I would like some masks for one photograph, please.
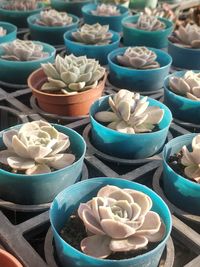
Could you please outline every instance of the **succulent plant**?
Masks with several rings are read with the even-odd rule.
[[[124,89],[122,89],[112,97],[109,97],[109,105],[111,110],[97,112],[95,115],[95,119],[103,123],[108,123],[107,127],[122,133],[132,134],[146,132],[151,132],[154,128],[162,119],[164,114],[164,110],[159,107],[155,106],[149,106],[149,102],[147,101],[147,97],[141,98],[140,93],[134,93]]]
[[[12,42],[3,44],[1,45],[2,49],[3,47],[4,53],[1,57],[3,59],[14,61],[31,61],[36,60],[47,57],[50,55],[48,53],[43,51],[43,47],[41,44],[33,42],[34,41],[26,41],[17,39]]]
[[[109,25],[103,25],[103,26],[98,23],[91,25],[85,24],[79,29],[75,32],[72,32],[72,35],[74,39],[78,42],[86,44],[91,44],[100,45],[109,44],[113,35],[110,31],[109,33]]]
[[[173,76],[169,79],[169,85],[171,89],[172,90],[177,94],[179,94],[185,96],[190,99],[198,101],[200,101],[200,72],[196,73],[192,71],[187,71],[184,75],[183,77],[179,77]]]
[[[46,64],[42,64],[42,68],[47,76],[48,82],[44,83],[44,84],[41,88],[42,91],[60,91],[64,94],[68,95],[72,94],[76,94],[79,92],[91,89],[97,86],[99,80],[104,76],[105,72],[105,68],[101,67],[98,62],[94,59],[89,59],[85,56],[76,57],[72,54],[62,58],[61,56],[57,55],[56,59],[54,64],[48,63]]]
[[[0,27],[0,37],[2,37],[6,35],[7,34],[7,30],[2,27]]]
[[[130,47],[126,49],[123,55],[118,55],[117,57],[117,61],[123,66],[135,69],[152,69],[159,68],[160,66],[160,64],[156,61],[157,55],[151,50],[145,47]]]
[[[169,37],[170,40],[177,45],[182,47],[195,48],[200,48],[200,28],[198,25],[194,24],[195,25],[187,24],[185,27],[182,25],[175,31],[173,35]]]
[[[165,29],[165,27],[166,27],[164,23],[154,16],[147,15],[145,14],[141,14],[138,19],[137,23],[126,23],[126,24],[128,27],[137,28],[141,30],[150,31],[159,31]]]
[[[0,162],[5,165],[9,165],[13,172],[19,171],[23,172],[28,175],[43,173],[49,173],[53,170],[61,169],[70,165],[75,161],[75,155],[66,153],[67,147],[68,149],[70,145],[70,141],[68,136],[58,131],[50,124],[46,122],[42,121],[35,121],[23,124],[19,130],[12,129],[3,133],[3,140],[4,144],[7,148],[6,150],[0,151]]]
[[[19,10],[23,11],[32,10],[36,9],[38,5],[38,1],[36,0],[6,0],[8,1],[3,1],[2,7],[5,9],[12,10]]]
[[[121,10],[117,9],[117,6],[109,4],[102,4],[97,6],[96,10],[93,10],[90,12],[94,15],[101,16],[118,16],[120,15],[120,11]]]
[[[36,20],[36,24],[38,24],[44,26],[63,26],[72,24],[73,18],[70,16],[65,12],[59,12],[53,9],[51,9],[49,10],[41,11],[40,15],[38,20]]]
[[[183,146],[182,149],[182,153],[181,164],[186,167],[184,169],[184,174],[190,179],[196,181],[194,182],[200,183],[200,156],[199,158],[200,150],[200,135],[197,135],[193,138],[192,143],[192,152],[189,151],[186,146]]]
[[[158,213],[151,211],[152,205],[152,201],[150,197],[142,192],[130,189],[124,189],[114,186],[107,185],[99,190],[96,197],[94,197],[86,203],[81,203],[78,209],[78,216],[81,218],[88,233],[88,237],[84,238],[81,242],[81,249],[86,254],[98,258],[107,258],[110,254],[118,252],[124,252],[143,249],[147,246],[149,242],[158,242],[163,239],[165,232],[165,227]]]
[[[149,15],[147,16],[161,17],[166,18],[172,21],[175,21],[177,17],[176,13],[178,13],[172,10],[170,5],[166,3],[165,3],[161,5],[159,5],[154,9],[147,7],[144,8],[144,14]]]

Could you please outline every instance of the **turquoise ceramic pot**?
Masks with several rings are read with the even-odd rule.
[[[86,145],[84,140],[78,133],[73,130],[63,126],[55,124],[52,125],[59,131],[69,136],[71,146],[72,153],[76,155],[76,161],[71,165],[65,168],[46,174],[40,174],[28,176],[29,175],[15,174],[0,169],[0,198],[9,201],[16,203],[23,204],[30,204],[28,205],[47,203],[51,202],[58,193],[65,188],[79,180],[81,175],[84,157],[86,149]],[[0,132],[0,147],[3,148],[2,135],[4,131]],[[19,129],[20,125],[8,129]]]
[[[170,141],[165,147],[163,151],[163,183],[164,191],[169,200],[174,204],[185,211],[198,215],[200,215],[200,185],[185,178],[178,174],[168,165],[168,161],[170,156],[175,154],[180,151],[185,144],[189,148],[191,147],[191,143],[196,134],[188,134],[186,135],[180,136]]]
[[[112,31],[110,31],[113,35],[111,43],[106,45],[89,45],[81,43],[74,41],[73,37],[72,36],[72,32],[74,32],[77,30],[71,30],[73,31],[66,32],[64,35],[64,40],[66,48],[67,53],[69,54],[73,53],[76,56],[81,56],[85,55],[89,58],[94,58],[99,61],[100,65],[105,65],[108,63],[107,58],[108,54],[112,51],[119,47],[120,37],[121,36],[117,33]]]
[[[192,100],[180,95],[174,93],[169,87],[169,78],[173,77],[174,76],[182,77],[185,73],[187,71],[179,71],[181,72],[176,72],[166,77],[164,84],[164,103],[171,111],[173,115],[173,117],[182,121],[191,123],[196,124],[200,124],[200,101],[198,101]],[[195,71],[198,72],[200,71]]]
[[[0,27],[3,27],[7,32],[5,36],[1,36],[0,39],[0,44],[3,43],[12,41],[16,39],[17,32],[17,28],[16,26],[9,23],[4,22],[0,21]]]
[[[95,178],[80,182],[62,191],[54,200],[50,212],[50,219],[52,228],[58,257],[62,267],[70,266],[77,267],[92,267],[96,266],[107,267],[157,267],[161,256],[171,231],[172,225],[172,219],[168,207],[158,195],[150,189],[143,185],[134,182],[116,178],[109,178],[105,177],[103,178]],[[153,200],[153,207],[152,209],[158,213],[162,219],[166,227],[166,233],[164,239],[152,250],[130,259],[120,260],[115,260],[97,259],[86,255],[71,246],[62,239],[60,235],[60,232],[71,214],[76,211],[80,203],[89,201],[93,196],[94,198],[100,188],[107,185],[113,185],[122,188],[127,188],[140,191],[148,195]]]
[[[123,47],[115,50],[108,55],[108,63],[110,72],[109,75],[109,79],[112,84],[119,88],[125,88],[134,91],[144,92],[145,91],[154,91],[159,90],[163,87],[164,79],[169,73],[170,68],[172,61],[171,57],[165,52],[158,49],[148,48],[153,51],[157,54],[157,60],[160,64],[160,68],[154,69],[143,70],[127,68],[118,64],[117,59],[117,55],[123,55],[127,47]]]
[[[82,17],[82,12],[81,10],[83,6],[92,2],[94,1],[90,0],[85,0],[73,1],[55,0],[51,0],[51,7],[59,11],[65,11],[71,14],[73,14],[79,17]]]
[[[126,46],[145,46],[157,48],[164,48],[168,46],[168,37],[172,32],[174,27],[172,22],[164,18],[159,18],[159,20],[163,22],[165,24],[166,28],[162,30],[156,31],[149,31],[141,30],[136,28],[132,28],[128,26],[127,27],[127,23],[137,23],[139,16],[140,15],[135,15],[123,19],[122,21],[123,33],[123,44]]]
[[[31,61],[15,61],[5,60],[1,58],[1,57],[4,53],[3,49],[4,48],[0,47],[0,70],[1,68],[0,75],[0,80],[4,82],[16,84],[25,84],[27,83],[27,79],[30,74],[37,69],[41,67],[41,63],[45,63],[49,62],[53,63],[54,61],[56,51],[54,47],[45,43],[35,42],[36,43],[42,44],[44,48],[44,51],[49,53],[49,56],[42,59]]]
[[[8,10],[1,8],[0,9],[0,20],[12,23],[13,24],[20,28],[25,28],[28,26],[27,23],[27,18],[31,15],[39,13],[44,9],[44,4],[40,3],[39,4],[37,9],[28,11],[22,11]]]
[[[172,116],[170,110],[164,105],[160,102],[153,99],[149,98],[148,99],[150,106],[158,106],[164,110],[164,116],[162,120],[159,124],[159,130],[151,133],[129,134],[121,133],[117,131],[111,129],[98,122],[95,118],[95,114],[100,111],[105,111],[109,109],[108,100],[109,96],[105,96],[96,101],[92,106],[90,110],[91,130],[91,140],[95,147],[101,151],[105,153],[119,158],[138,159],[143,159],[151,156],[159,152],[163,147],[167,137],[169,127],[172,120]]]
[[[42,26],[35,23],[35,22],[40,16],[41,15],[37,14],[29,17],[27,21],[29,26],[31,37],[32,40],[35,40],[48,43],[52,45],[61,45],[64,43],[63,36],[65,32],[71,30],[75,28],[77,28],[79,21],[78,17],[74,16],[75,15],[67,14],[73,18],[72,24],[64,26],[57,26],[53,27],[47,26]]]
[[[173,66],[178,68],[192,70],[190,69],[196,70],[200,70],[200,49],[194,49],[181,47],[172,43],[173,42],[168,41],[168,52],[171,56],[173,60],[172,66],[173,64]]]
[[[119,5],[118,8],[119,9],[121,14],[118,16],[100,16],[94,15],[90,12],[93,10],[96,10],[97,6],[97,4],[88,4],[83,7],[82,10],[84,22],[88,24],[93,24],[98,23],[102,25],[109,25],[109,29],[117,32],[121,32],[122,30],[122,24],[121,26],[122,19],[128,16],[129,12],[128,8],[124,7]]]

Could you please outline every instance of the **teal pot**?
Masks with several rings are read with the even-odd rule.
[[[9,201],[20,204],[31,205],[46,203],[51,202],[57,194],[65,188],[73,184],[80,179],[81,174],[82,170],[84,157],[86,149],[86,145],[84,140],[78,133],[73,130],[63,126],[55,124],[53,125],[56,129],[62,133],[68,135],[70,140],[72,153],[76,156],[76,161],[71,165],[65,168],[46,174],[29,175],[17,174],[11,173],[0,169],[0,198],[4,200]],[[3,142],[2,138],[3,132],[8,130],[4,130],[5,131],[0,132],[0,147],[3,148]],[[19,125],[8,129],[19,129],[21,125]]]
[[[17,31],[17,27],[15,25],[8,23],[0,21],[0,27],[3,27],[7,32],[5,36],[1,36],[0,39],[0,45],[1,43],[10,42],[16,39]]]
[[[157,48],[166,48],[168,45],[168,36],[172,33],[174,26],[172,22],[171,21],[164,18],[157,18],[165,24],[166,28],[162,30],[156,31],[147,31],[131,27],[128,26],[127,23],[137,23],[139,16],[140,15],[135,15],[123,19],[122,21],[123,33],[123,44],[126,46],[147,46]]]
[[[117,61],[117,55],[123,55],[127,47],[123,47],[115,50],[108,55],[108,62],[110,74],[109,77],[109,81],[115,86],[119,88],[124,88],[140,92],[147,92],[160,90],[163,86],[164,81],[165,77],[169,74],[170,67],[172,62],[171,56],[170,56],[165,52],[158,49],[148,48],[157,54],[157,60],[160,64],[160,68],[143,70],[128,68],[120,65]]]
[[[67,14],[73,18],[73,19],[72,23],[70,25],[62,26],[42,26],[38,24],[35,23],[38,18],[39,20],[40,14],[36,14],[31,16],[27,19],[30,31],[32,41],[33,40],[35,40],[48,43],[52,45],[61,45],[64,43],[63,36],[65,32],[76,28],[78,27],[79,19],[79,18],[73,15],[69,14]]]
[[[158,1],[159,0],[131,0],[130,3],[130,5],[129,5],[131,9],[144,9],[146,7],[152,8],[152,9],[156,8]]]
[[[170,41],[168,41],[168,52],[171,56],[173,60],[173,61],[172,65],[177,68],[183,69],[187,69],[200,70],[200,49],[196,49],[188,48],[181,47],[175,44]]]
[[[180,120],[184,122],[187,122],[195,124],[200,124],[200,101],[198,101],[192,100],[180,95],[176,94],[170,89],[169,84],[169,78],[174,77],[172,76],[183,77],[186,71],[180,71],[172,74],[167,77],[166,78],[164,82],[164,104],[170,109],[172,113],[174,118]],[[197,71],[195,72],[200,72],[198,71]]]
[[[39,13],[44,9],[44,4],[40,3],[39,4],[37,9],[28,11],[8,10],[1,8],[0,9],[0,20],[12,23],[13,24],[20,28],[25,28],[28,26],[27,23],[27,18],[31,15]]]
[[[0,81],[16,84],[25,84],[27,83],[27,79],[30,74],[41,66],[41,63],[45,63],[49,62],[53,63],[54,61],[56,51],[54,47],[50,45],[43,43],[40,44],[42,44],[44,48],[44,52],[48,52],[49,56],[38,60],[28,61],[13,61],[7,60],[0,58],[0,70],[1,68],[0,75]],[[0,49],[0,56],[4,54],[3,48],[1,46]],[[40,43],[41,42],[34,42],[36,43]]]
[[[50,0],[51,4],[51,7],[57,10],[58,11],[63,11],[67,12],[71,14],[73,14],[79,17],[82,17],[82,12],[81,10],[83,6],[92,2],[94,1],[90,0],[79,0],[75,1],[59,0]]]
[[[97,4],[88,4],[83,7],[82,10],[84,22],[88,24],[93,24],[98,23],[102,25],[109,25],[109,29],[117,32],[121,32],[122,31],[122,27],[121,22],[122,24],[122,19],[128,16],[129,12],[128,8],[118,5],[118,9],[120,10],[120,15],[118,16],[102,16],[94,15],[90,12],[93,10],[96,10],[97,6]]]
[[[111,129],[98,122],[95,118],[95,114],[100,111],[105,111],[109,109],[109,105],[108,102],[109,96],[105,96],[96,101],[92,106],[90,110],[91,132],[91,141],[97,149],[105,153],[119,158],[134,159],[144,159],[149,157],[159,152],[163,147],[167,137],[169,127],[172,120],[172,116],[170,111],[165,105],[160,102],[153,99],[149,98],[148,99],[150,106],[158,106],[164,110],[164,116],[162,120],[159,124],[159,130],[154,132],[148,133],[131,134],[121,133],[117,131]]]
[[[196,134],[188,134],[181,136],[177,137],[169,142],[165,147],[163,151],[163,185],[164,191],[167,197],[173,204],[182,209],[193,214],[200,215],[200,184],[191,181],[176,173],[168,164],[169,158],[181,150],[181,149],[185,144],[190,150],[192,140]]]
[[[172,226],[172,221],[169,209],[162,199],[154,192],[150,189],[143,185],[130,181],[118,178],[112,178],[104,177],[102,178],[95,178],[75,184],[62,191],[54,200],[50,210],[50,219],[54,237],[58,259],[62,267],[70,266],[77,267],[92,267],[96,266],[107,267],[157,267],[165,246],[170,234]],[[60,233],[61,230],[72,213],[73,213],[77,210],[80,203],[86,202],[95,197],[100,188],[107,185],[113,185],[122,188],[127,188],[140,191],[148,195],[152,199],[153,205],[152,209],[160,215],[166,227],[166,233],[164,239],[153,249],[148,252],[132,258],[121,260],[114,260],[98,259],[87,255],[72,247],[61,238]]]
[[[72,53],[76,56],[81,56],[85,55],[89,58],[93,58],[97,60],[98,60],[101,65],[105,65],[108,63],[107,58],[108,54],[112,51],[119,47],[120,37],[121,36],[117,33],[112,31],[109,31],[113,34],[112,38],[111,43],[104,45],[89,45],[77,42],[73,39],[72,32],[74,32],[77,30],[71,30],[73,31],[66,32],[64,35],[64,40],[66,48],[67,53],[70,54]]]

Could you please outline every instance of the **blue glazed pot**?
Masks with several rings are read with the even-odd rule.
[[[123,55],[127,47],[123,47],[115,50],[108,55],[108,61],[110,73],[109,79],[112,84],[119,88],[125,88],[130,90],[143,92],[146,91],[153,91],[160,90],[163,86],[164,81],[165,77],[169,74],[169,71],[172,61],[171,57],[165,52],[161,50],[150,48],[149,49],[153,51],[157,54],[157,60],[160,64],[161,67],[156,69],[142,70],[129,68],[119,65],[116,59],[117,55]]]
[[[121,32],[122,30],[122,24],[121,26],[122,19],[128,16],[129,12],[128,8],[124,7],[119,5],[118,8],[120,11],[121,15],[117,16],[100,16],[94,15],[90,12],[93,10],[96,10],[97,6],[97,4],[88,4],[83,7],[82,10],[84,21],[85,23],[89,24],[93,24],[98,23],[102,25],[109,25],[109,29],[117,32]]]
[[[173,117],[182,121],[196,124],[200,124],[200,101],[198,101],[192,100],[180,95],[176,94],[170,89],[169,84],[169,78],[176,76],[180,77],[184,76],[184,75],[186,71],[180,71],[172,74],[167,77],[166,78],[164,82],[164,103],[171,111],[173,115]],[[198,72],[200,71],[195,71]]]
[[[17,32],[17,28],[16,26],[9,23],[4,22],[0,21],[0,27],[3,27],[7,32],[5,36],[1,36],[0,39],[0,44],[5,42],[9,42],[15,40],[16,38]]]
[[[175,172],[168,164],[169,157],[179,152],[184,145],[188,146],[190,148],[191,143],[196,134],[188,134],[181,136],[177,137],[169,142],[165,147],[163,151],[163,183],[164,191],[170,201],[180,208],[188,212],[198,215],[200,215],[200,185],[185,178]]]
[[[109,178],[95,178],[80,182],[62,191],[55,199],[51,207],[50,214],[50,219],[52,228],[58,257],[62,267],[70,266],[77,267],[92,267],[96,266],[107,267],[157,267],[164,248],[171,232],[172,224],[172,219],[168,207],[158,195],[150,189],[143,185],[117,178]],[[107,260],[97,259],[86,255],[77,250],[64,241],[59,234],[69,217],[78,207],[81,202],[86,202],[96,195],[100,188],[107,185],[113,185],[122,188],[127,188],[140,191],[148,195],[153,200],[153,210],[157,212],[161,217],[166,227],[166,233],[164,239],[160,242],[156,248],[148,252],[130,259],[120,260]]]
[[[57,130],[69,136],[71,146],[70,146],[72,153],[76,155],[76,161],[71,165],[65,168],[46,174],[28,175],[18,174],[14,174],[0,169],[0,198],[9,201],[16,203],[28,205],[47,203],[52,201],[57,194],[65,188],[75,183],[79,179],[81,175],[84,157],[86,149],[86,145],[84,140],[78,133],[71,129],[57,124],[52,124]],[[20,125],[5,130],[0,133],[0,147],[3,148],[3,144],[2,137],[3,132],[12,129],[19,129]]]
[[[179,68],[186,69],[200,70],[200,49],[194,49],[181,47],[172,43],[173,42],[168,41],[168,52],[171,56],[173,60],[172,66]]]
[[[72,32],[74,32],[77,30],[71,30],[73,31],[66,32],[64,35],[64,40],[66,48],[67,53],[69,54],[73,53],[76,56],[81,56],[85,55],[89,58],[94,58],[99,61],[100,65],[105,65],[108,63],[107,58],[108,54],[115,49],[119,47],[120,37],[121,36],[117,33],[112,31],[109,31],[113,33],[112,40],[110,44],[102,45],[89,45],[81,43],[74,41],[72,34]]]
[[[166,28],[162,30],[156,31],[149,31],[141,30],[136,28],[132,28],[128,26],[127,27],[127,23],[137,23],[139,16],[140,15],[135,15],[123,19],[122,21],[123,33],[123,44],[126,46],[147,46],[157,48],[164,48],[168,46],[168,37],[172,32],[174,27],[172,22],[164,18],[159,18],[159,20],[163,22],[165,24]]]
[[[38,8],[34,10],[25,11],[7,10],[0,7],[0,20],[12,23],[13,24],[20,28],[25,28],[28,26],[27,23],[27,18],[31,15],[39,13],[44,9],[44,5],[43,3],[39,3],[38,6]]]
[[[78,17],[74,16],[75,15],[67,14],[73,18],[72,24],[64,26],[42,26],[38,24],[35,23],[35,22],[40,16],[40,14],[36,14],[31,16],[27,19],[30,31],[32,41],[33,40],[35,40],[48,43],[52,45],[60,45],[64,43],[63,38],[64,33],[67,31],[74,29],[78,27],[79,20]]]
[[[25,84],[27,83],[27,79],[30,74],[37,69],[41,67],[41,63],[45,63],[49,62],[53,63],[54,61],[56,51],[54,47],[45,43],[35,42],[36,43],[42,44],[44,48],[44,52],[48,52],[49,56],[42,59],[30,61],[15,61],[5,60],[1,58],[0,59],[0,70],[1,68],[0,75],[0,80],[4,82],[18,84]],[[0,56],[4,54],[4,50],[0,46]]]
[[[93,2],[92,0],[88,0],[82,1],[83,0],[77,1],[72,1],[56,0],[51,0],[51,7],[59,11],[65,11],[71,14],[73,14],[79,17],[82,17],[82,12],[81,10],[83,6],[92,2]]]
[[[108,102],[109,96],[105,96],[96,101],[92,106],[90,110],[91,130],[91,136],[92,142],[96,148],[105,153],[119,158],[139,159],[143,159],[151,156],[155,154],[161,150],[166,140],[169,127],[172,120],[172,116],[170,110],[164,105],[160,102],[153,99],[149,98],[148,99],[150,106],[158,106],[162,109],[164,109],[164,116],[162,120],[159,124],[159,130],[154,132],[149,133],[129,134],[121,133],[117,131],[111,129],[98,122],[94,117],[97,112],[101,111],[105,111],[109,109],[109,105]]]

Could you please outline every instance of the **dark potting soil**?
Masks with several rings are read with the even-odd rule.
[[[69,244],[73,247],[82,252],[80,246],[81,241],[85,238],[87,237],[87,233],[86,233],[84,225],[82,221],[78,216],[77,214],[74,214],[70,216],[70,217],[63,228],[60,233],[61,237]],[[120,252],[114,253],[107,258],[105,259],[116,260],[121,260],[125,259],[132,258],[145,253],[153,249],[157,246],[158,243],[149,243],[144,249],[135,251],[125,252]]]

